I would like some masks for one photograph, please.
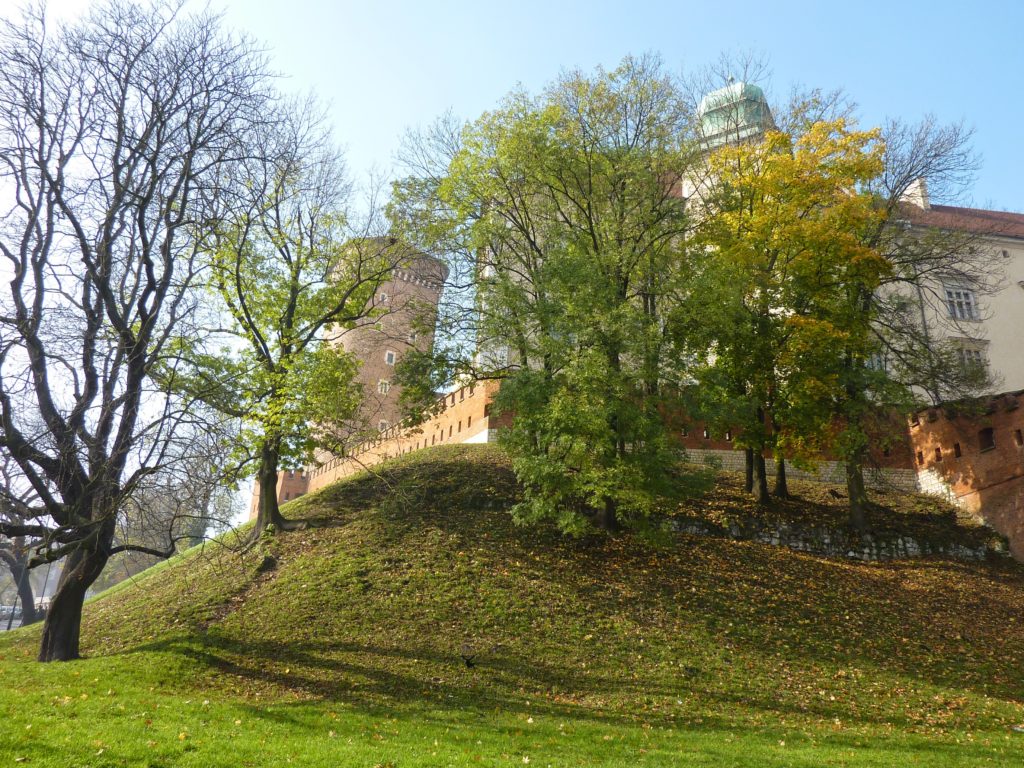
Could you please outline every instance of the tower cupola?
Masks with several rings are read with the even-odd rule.
[[[735,81],[704,96],[698,107],[698,127],[701,139],[706,149],[713,149],[730,143],[734,143],[758,137],[775,126],[767,100],[762,89],[755,85],[739,81]]]

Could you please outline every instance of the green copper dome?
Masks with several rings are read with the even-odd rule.
[[[708,148],[715,148],[725,144],[745,140],[757,136],[775,126],[764,92],[757,85],[741,82],[733,82],[708,94],[701,101],[698,108],[699,128],[702,139]]]

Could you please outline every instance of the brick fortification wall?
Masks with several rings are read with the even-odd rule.
[[[921,411],[911,420],[910,433],[921,491],[945,497],[976,516],[1009,539],[1011,553],[1018,559],[1024,559],[1024,406],[1024,392],[1018,391],[995,396],[968,409],[956,410],[948,406]]]
[[[490,415],[490,405],[499,386],[497,382],[485,382],[480,384],[463,387],[439,399],[439,412],[418,426],[413,427],[397,424],[380,433],[374,438],[352,446],[347,456],[330,458],[320,466],[309,470],[309,491],[314,491],[388,459],[430,446],[454,443],[482,443],[494,441],[494,431],[508,421]]]
[[[878,437],[870,451],[868,466],[865,472],[865,481],[873,487],[914,492],[918,490],[917,474],[914,463],[912,447],[908,438],[906,423],[902,418],[894,416],[886,419],[879,419],[871,429]],[[717,432],[700,420],[687,422],[680,439],[690,461],[697,463],[710,463],[727,470],[744,471],[744,452],[736,448],[731,431]],[[787,462],[787,477],[831,484],[846,484],[845,465],[829,456],[823,456],[812,470],[799,469]],[[769,476],[775,473],[775,461],[766,456],[766,469]]]

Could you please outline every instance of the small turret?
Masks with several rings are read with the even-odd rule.
[[[767,100],[761,88],[744,82],[730,82],[729,84],[704,96],[698,107],[698,129],[705,149],[714,149],[726,144],[744,141],[758,137],[775,126]]]

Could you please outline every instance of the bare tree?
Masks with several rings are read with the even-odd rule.
[[[189,405],[149,384],[150,371],[177,346],[185,346],[196,298],[190,288],[200,268],[199,251],[220,210],[225,167],[245,151],[244,133],[263,113],[265,65],[250,43],[224,34],[216,17],[183,15],[180,3],[143,7],[121,0],[111,0],[74,24],[52,26],[41,9],[0,25],[0,179],[3,208],[0,242],[9,287],[0,300],[0,454],[11,459],[40,502],[35,521],[0,525],[0,534],[41,538],[35,562],[67,558],[44,625],[39,659],[45,661],[77,658],[84,596],[114,554],[133,549],[162,555],[170,551],[115,541],[119,513],[135,489],[162,466],[180,426],[189,420]]]

